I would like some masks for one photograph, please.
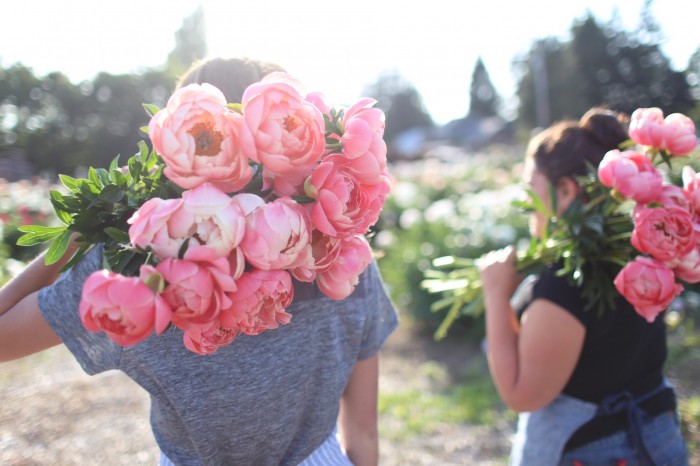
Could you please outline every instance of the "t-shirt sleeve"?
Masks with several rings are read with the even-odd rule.
[[[591,314],[584,311],[583,299],[579,288],[565,277],[561,277],[556,274],[560,267],[554,265],[546,268],[535,283],[533,288],[532,299],[546,299],[563,308],[571,314],[586,327]]]
[[[91,375],[118,367],[122,351],[122,347],[111,341],[104,332],[92,333],[85,329],[80,319],[79,308],[83,284],[90,274],[102,268],[102,247],[97,246],[90,251],[73,267],[66,272],[53,284],[40,290],[38,297],[39,309],[46,320],[77,360],[85,372]]]
[[[367,269],[363,278],[366,282],[367,295],[366,296],[366,304],[368,308],[368,315],[366,320],[364,333],[358,359],[363,360],[372,357],[381,347],[385,341],[398,325],[398,316],[395,308],[390,298],[375,261]]]

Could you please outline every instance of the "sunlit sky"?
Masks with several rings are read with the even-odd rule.
[[[41,75],[51,71],[62,71],[74,82],[92,78],[100,71],[115,73],[135,72],[162,64],[175,44],[175,32],[200,3],[204,7],[209,55],[246,56],[277,62],[302,81],[309,90],[321,90],[335,103],[348,103],[360,96],[363,89],[383,71],[396,70],[413,84],[421,94],[428,111],[439,124],[464,115],[468,109],[470,79],[476,59],[481,56],[499,94],[508,102],[516,89],[511,60],[517,55],[525,53],[535,39],[547,36],[566,37],[573,21],[590,11],[602,22],[611,20],[615,8],[625,28],[636,28],[644,0],[557,0],[553,1],[491,0],[472,2],[449,0],[353,0],[339,1],[317,0],[142,0],[102,1],[88,0],[28,0],[3,4],[0,25],[0,62],[4,67],[20,61]],[[666,37],[662,47],[676,69],[685,69],[690,56],[700,45],[700,2],[688,0],[657,0],[651,9]]]

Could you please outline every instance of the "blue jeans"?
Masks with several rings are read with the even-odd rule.
[[[643,428],[644,443],[656,466],[688,466],[688,453],[675,416],[672,412],[666,412],[645,422]],[[628,431],[624,430],[585,445],[575,450],[564,453],[559,466],[573,466],[575,461],[584,466],[613,466],[618,465],[620,460],[626,460],[625,466],[651,466],[640,462],[638,455],[629,440]]]

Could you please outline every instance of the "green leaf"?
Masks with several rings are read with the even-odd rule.
[[[139,159],[139,161],[144,162],[148,159],[149,155],[149,148],[145,141],[142,140],[138,142],[139,151],[138,155]]]
[[[138,129],[141,131],[146,134],[149,134],[149,127],[147,126],[142,126]]]
[[[98,175],[94,167],[89,167],[88,172],[88,178],[92,184],[96,186],[96,187],[100,187],[102,185]]]
[[[79,192],[79,189],[77,185],[76,179],[73,178],[69,176],[61,174],[59,174],[59,178],[64,186],[72,192],[77,193]]]
[[[55,239],[49,248],[46,254],[45,261],[46,265],[50,265],[56,262],[62,258],[66,251],[70,240],[71,232],[66,229],[59,237]]]
[[[109,168],[110,173],[113,170],[118,170],[119,168],[119,161],[120,155],[117,155],[111,162]]]
[[[144,103],[142,105],[149,117],[152,117],[161,110],[158,106],[152,104],[148,104]]]
[[[18,238],[17,245],[22,246],[29,246],[48,241],[60,235],[66,230],[66,226],[56,227],[48,227],[36,225],[19,226],[17,230],[26,234]]]
[[[104,232],[116,241],[122,243],[130,243],[130,238],[128,233],[120,229],[113,227],[105,228]]]
[[[120,201],[124,198],[126,192],[125,189],[115,185],[109,184],[111,185],[106,186],[99,195],[98,198],[101,201],[112,203],[116,203]]]
[[[238,113],[242,113],[242,104],[238,103],[228,103],[227,106],[227,108],[234,112]]]

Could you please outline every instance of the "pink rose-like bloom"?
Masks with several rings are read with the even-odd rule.
[[[183,341],[186,348],[195,353],[201,355],[208,355],[213,354],[220,348],[230,344],[240,332],[237,328],[229,328],[222,326],[218,320],[216,320],[208,324],[202,325],[192,325],[183,333]]]
[[[217,258],[213,250],[206,247],[195,247],[187,250],[183,259],[175,259],[169,258],[164,260],[156,266],[156,270],[163,276],[167,283],[162,295],[173,311],[172,322],[178,327],[186,331],[193,324],[200,325],[209,323],[218,317],[221,310],[231,305],[228,293],[236,290],[236,283],[231,275],[229,258]]]
[[[379,174],[380,182],[373,184],[362,183],[348,166],[352,161],[341,155],[333,155],[325,158],[323,162],[312,172],[306,183],[306,194],[317,201],[309,206],[311,221],[315,228],[328,235],[340,238],[344,238],[358,234],[365,234],[372,225],[376,223],[390,189],[388,177]]]
[[[245,232],[245,215],[242,208],[226,194],[211,184],[206,183],[183,193],[182,199],[162,200],[154,197],[142,205],[127,222],[131,224],[129,231],[130,240],[133,244],[145,249],[149,245],[159,258],[177,257],[180,248],[185,240],[190,239],[189,247],[204,245],[215,251],[217,257],[226,257],[239,244]]]
[[[248,157],[264,166],[269,172],[280,175],[312,168],[323,154],[325,147],[325,124],[322,114],[316,106],[304,100],[304,92],[301,84],[285,73],[276,72],[266,75],[259,83],[252,84],[245,90],[242,99],[244,123],[241,129],[241,147]]]
[[[317,273],[324,273],[330,269],[338,256],[340,252],[342,240],[324,234],[314,228],[312,238],[312,252],[315,264],[315,269]]]
[[[242,124],[242,115],[229,110],[223,93],[216,87],[206,84],[191,84],[176,91],[169,99],[166,108],[154,115],[149,124],[149,136],[157,153],[160,154],[166,164],[164,174],[176,184],[186,189],[191,189],[205,182],[211,182],[227,193],[241,190],[252,178],[253,172],[248,159],[242,152],[239,143],[239,135]]]
[[[682,170],[682,178],[684,190],[688,195],[692,209],[695,214],[700,214],[700,175],[699,177],[691,166],[685,165]]]
[[[645,204],[655,201],[659,195],[663,182],[662,176],[647,157],[634,151],[627,151],[611,150],[605,155],[598,168],[598,175],[602,184],[615,189],[625,197],[630,198],[641,204]]]
[[[628,263],[618,274],[614,281],[615,286],[618,291],[629,303],[633,305],[636,311],[649,322],[653,322],[658,314],[662,312],[670,305],[674,298],[680,294],[683,289],[682,285],[676,283],[673,271],[659,261],[650,258],[638,256],[634,261]]]
[[[698,142],[693,121],[685,115],[677,113],[669,115],[664,119],[662,111],[658,108],[639,108],[632,114],[630,123],[629,132],[631,139],[636,143],[666,150],[672,154],[681,156],[689,153],[696,147]]]
[[[636,249],[643,253],[648,254],[661,261],[668,261],[686,255],[695,245],[695,233],[691,214],[686,210],[676,207],[660,208],[644,208],[637,210],[634,216],[634,229],[632,233],[631,242]]]
[[[150,247],[159,258],[176,257],[179,250],[186,238],[175,232],[181,230],[174,223],[173,214],[181,208],[183,199],[168,199],[152,198],[145,202],[127,221],[131,225],[128,232],[131,243],[143,249]]]
[[[683,114],[677,113],[666,116],[664,130],[664,144],[663,148],[667,149],[671,154],[682,156],[692,152],[697,145],[698,141],[695,131],[695,126],[692,120]]]
[[[316,91],[307,94],[305,98],[306,101],[312,104],[321,111],[322,114],[326,115],[330,115],[331,111],[331,107],[323,93]]]
[[[294,291],[290,274],[282,270],[268,270],[253,269],[244,273],[237,282],[237,290],[229,295],[232,304],[221,313],[220,320],[222,325],[232,328],[238,328],[247,335],[257,335],[268,329],[275,329],[281,324],[288,324],[292,317],[286,310],[293,300]]]
[[[272,202],[259,207],[249,214],[246,219],[246,232],[240,247],[249,263],[258,268],[263,270],[292,268],[306,263],[310,250],[311,229],[307,214],[302,206],[288,198],[279,198]]]
[[[369,245],[363,236],[354,236],[338,242],[339,248],[337,255],[331,265],[325,270],[321,272],[317,271],[317,283],[320,291],[332,299],[337,300],[341,300],[349,296],[354,290],[362,273],[372,261],[372,253]]]
[[[374,154],[386,154],[386,145],[383,139],[385,124],[385,117],[383,111],[373,107],[377,100],[366,98],[360,100],[346,110],[343,119],[343,125],[344,131],[341,139],[344,155],[350,159],[358,157],[370,152]]]
[[[672,268],[675,275],[678,279],[690,284],[700,283],[700,246],[696,245],[689,253],[666,265]]]
[[[104,331],[109,338],[118,344],[124,346],[134,345],[148,338],[154,329],[158,335],[167,328],[172,312],[165,300],[151,289],[139,277],[126,277],[104,269],[91,274],[83,285],[81,302],[79,306],[80,318],[86,329],[92,332]]]
[[[656,201],[666,208],[675,207],[683,209],[689,212],[693,212],[693,208],[691,205],[689,194],[683,189],[676,185],[664,184],[662,188],[661,194]]]
[[[630,119],[629,132],[630,138],[637,144],[662,148],[664,143],[665,138],[664,117],[661,109],[655,107],[651,108],[639,108],[633,112]]]

